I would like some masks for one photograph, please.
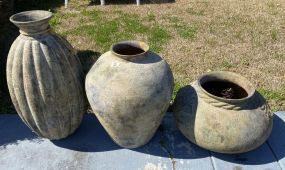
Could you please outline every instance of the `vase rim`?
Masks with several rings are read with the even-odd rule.
[[[47,11],[43,10],[29,10],[31,11],[26,11],[17,13],[13,15],[10,17],[10,21],[16,25],[28,25],[41,22],[48,22],[53,16],[52,12]]]
[[[149,47],[147,43],[141,41],[133,40],[127,40],[125,41],[121,41],[116,43],[111,46],[110,51],[115,55],[122,58],[126,59],[130,59],[138,56],[142,56],[146,54],[149,50]],[[124,46],[129,46],[126,48],[132,48],[141,50],[142,51],[137,53],[131,54],[123,54],[118,52],[121,48],[122,50]]]
[[[249,99],[254,95],[255,91],[255,89],[252,83],[244,77],[236,73],[228,71],[214,71],[203,74],[199,77],[197,83],[198,81],[198,87],[206,94],[210,97],[218,100],[223,102],[230,103],[239,103],[245,101]],[[230,99],[217,96],[213,94],[212,94],[202,87],[203,81],[202,83],[203,79],[205,82],[209,82],[212,80],[204,80],[209,78],[211,77],[213,81],[229,82],[235,84],[239,86],[244,90],[246,91],[247,95],[248,96],[240,98],[234,99]],[[239,81],[234,81],[234,80],[238,80]]]

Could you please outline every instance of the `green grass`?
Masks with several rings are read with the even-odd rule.
[[[96,20],[96,21],[100,19],[103,13],[102,11],[96,10],[87,10],[85,9],[81,11],[81,14],[84,16],[90,17],[90,19]]]
[[[225,60],[226,61],[221,61],[220,63],[214,64],[210,67],[210,70],[217,71],[227,71],[235,66],[234,65],[234,64],[230,62]]]
[[[180,89],[181,87],[182,89],[182,85],[180,85],[180,84],[175,82],[173,91],[172,96],[172,101],[173,103],[177,94]]]
[[[77,17],[78,15],[77,13],[73,13],[69,12],[67,13],[62,14],[60,13],[54,13],[53,16],[49,22],[49,24],[52,26],[50,27],[56,28],[54,27],[60,26],[60,25],[64,19],[65,20],[66,20],[72,17]]]
[[[59,17],[61,16],[55,15],[54,16],[49,22],[49,23],[51,27],[55,27],[59,25],[61,23],[61,19],[63,18]]]
[[[151,49],[156,52],[160,52],[163,48],[163,46],[167,43],[171,36],[165,29],[155,24],[151,25],[147,25],[143,24],[142,19],[138,15],[130,14],[125,13],[121,11],[116,11],[114,17],[110,19],[108,17],[109,14],[106,14],[98,10],[86,11],[88,10],[83,10],[81,13],[82,16],[88,17],[87,21],[81,24],[77,27],[66,31],[62,33],[65,36],[74,35],[79,36],[83,36],[89,38],[93,41],[104,51],[108,51],[111,45],[119,41],[135,39],[135,36],[138,35],[147,36],[149,43]],[[51,26],[56,26],[60,21],[54,19]]]
[[[285,87],[284,87],[280,89],[275,91],[273,90],[261,89],[257,90],[266,98],[270,100],[275,100],[280,101],[284,100],[285,102]]]
[[[224,70],[227,69],[225,70],[232,68],[234,65],[231,63],[227,61],[223,61],[220,66],[221,71],[222,70]]]
[[[191,7],[189,8],[188,9],[187,7],[186,12],[192,15],[201,16],[203,16],[205,12],[205,10],[198,10]]]
[[[247,67],[250,66],[250,60],[244,57],[242,58],[241,58],[240,62],[243,66]]]
[[[147,20],[150,21],[155,21],[156,17],[154,14],[150,13],[147,15]]]
[[[105,15],[100,11],[85,11],[86,10],[82,11],[82,16],[87,16],[89,17],[88,24],[82,24],[79,26],[75,28],[63,33],[66,36],[71,35],[84,36],[89,38],[93,41],[105,51],[109,50],[110,45],[118,41],[129,39],[133,39],[135,33],[142,33],[146,31],[147,31],[147,27],[146,27],[139,22],[140,21],[135,20],[135,16],[133,17],[129,17],[125,14],[121,14],[120,17],[109,20],[105,20]]]
[[[270,36],[271,34],[271,39],[274,41],[276,41],[278,37],[278,33],[277,30],[272,30]]]
[[[168,17],[170,18],[166,18],[169,22],[170,20],[171,25],[176,31],[179,36],[186,39],[192,40],[196,37],[198,29],[196,26],[190,25],[187,24],[176,17]]]
[[[150,46],[153,51],[160,52],[162,50],[163,46],[168,40],[169,38],[170,40],[170,35],[166,30],[161,27],[157,26],[156,26],[152,28],[149,33],[149,38],[150,36],[149,42],[150,40]]]
[[[268,2],[268,4],[267,4],[269,9],[269,13],[272,15],[277,15],[278,13],[277,9],[278,7],[276,2]]]
[[[184,26],[185,27],[178,28],[178,32],[181,37],[188,39],[194,39],[196,35],[197,31],[198,30],[194,27]]]
[[[281,109],[283,107],[284,109],[285,103],[285,86],[283,86],[283,87],[277,90],[270,90],[262,88],[258,89],[259,92],[265,97],[267,101],[271,101],[271,103],[274,103],[274,107],[272,109],[273,111],[277,111]]]
[[[149,32],[150,30],[147,26],[142,24],[142,21],[138,15],[122,13],[120,17],[117,19],[117,23],[118,22],[122,21],[123,22],[123,26],[125,30],[125,31],[129,32],[133,34],[140,34]]]

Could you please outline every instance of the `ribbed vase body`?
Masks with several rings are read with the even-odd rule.
[[[10,94],[14,105],[23,122],[38,135],[45,138],[54,139],[58,139],[63,138],[74,132],[81,122],[85,110],[85,98],[83,84],[84,79],[80,63],[76,56],[75,52],[68,42],[49,30],[39,33],[34,33],[31,35],[22,33],[14,42],[11,47],[8,55],[7,66],[7,80]]]

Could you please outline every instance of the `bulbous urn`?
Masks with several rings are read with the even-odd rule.
[[[88,100],[99,121],[114,141],[119,145],[126,148],[135,148],[146,144],[154,134],[160,124],[163,117],[170,103],[173,87],[173,76],[169,66],[166,61],[161,58],[158,54],[150,51],[148,45],[142,42],[136,41],[124,41],[113,45],[110,50],[102,55],[87,74],[85,86]]]
[[[11,47],[8,55],[6,72],[9,91],[14,105],[19,115],[26,125],[34,131],[39,136],[50,139],[59,139],[64,138],[75,131],[80,124],[85,110],[84,76],[81,67],[81,65],[72,46],[64,39],[55,34],[51,29],[48,22],[52,17],[52,13],[47,11],[36,10],[18,13],[10,17],[10,21],[20,28],[20,34],[13,43]]]
[[[196,81],[191,84],[180,89],[174,103],[174,116],[178,127],[183,134],[187,138],[192,142],[206,149],[217,152],[224,153],[240,153],[252,150],[264,143],[271,133],[273,120],[267,104],[264,98],[259,94],[248,80],[236,73],[220,71],[222,72],[212,72],[204,74]]]

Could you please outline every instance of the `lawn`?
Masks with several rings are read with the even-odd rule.
[[[175,79],[175,92],[181,87],[190,83],[198,78],[203,73],[216,70],[224,70],[236,72],[248,78],[267,99],[274,111],[285,109],[285,1],[281,0],[202,0],[179,0],[174,2],[152,1],[141,1],[147,3],[137,7],[134,1],[123,5],[122,0],[118,2],[114,0],[110,1],[106,0],[107,6],[99,6],[99,0],[95,4],[85,0],[71,0],[67,9],[62,6],[49,7],[46,3],[28,6],[21,6],[20,10],[31,8],[51,9],[54,13],[54,17],[50,23],[55,32],[63,36],[78,50],[78,54],[86,72],[101,54],[109,50],[110,46],[117,41],[133,39],[144,41],[148,43],[153,51],[158,52],[171,66]],[[9,105],[1,106],[0,111]]]

